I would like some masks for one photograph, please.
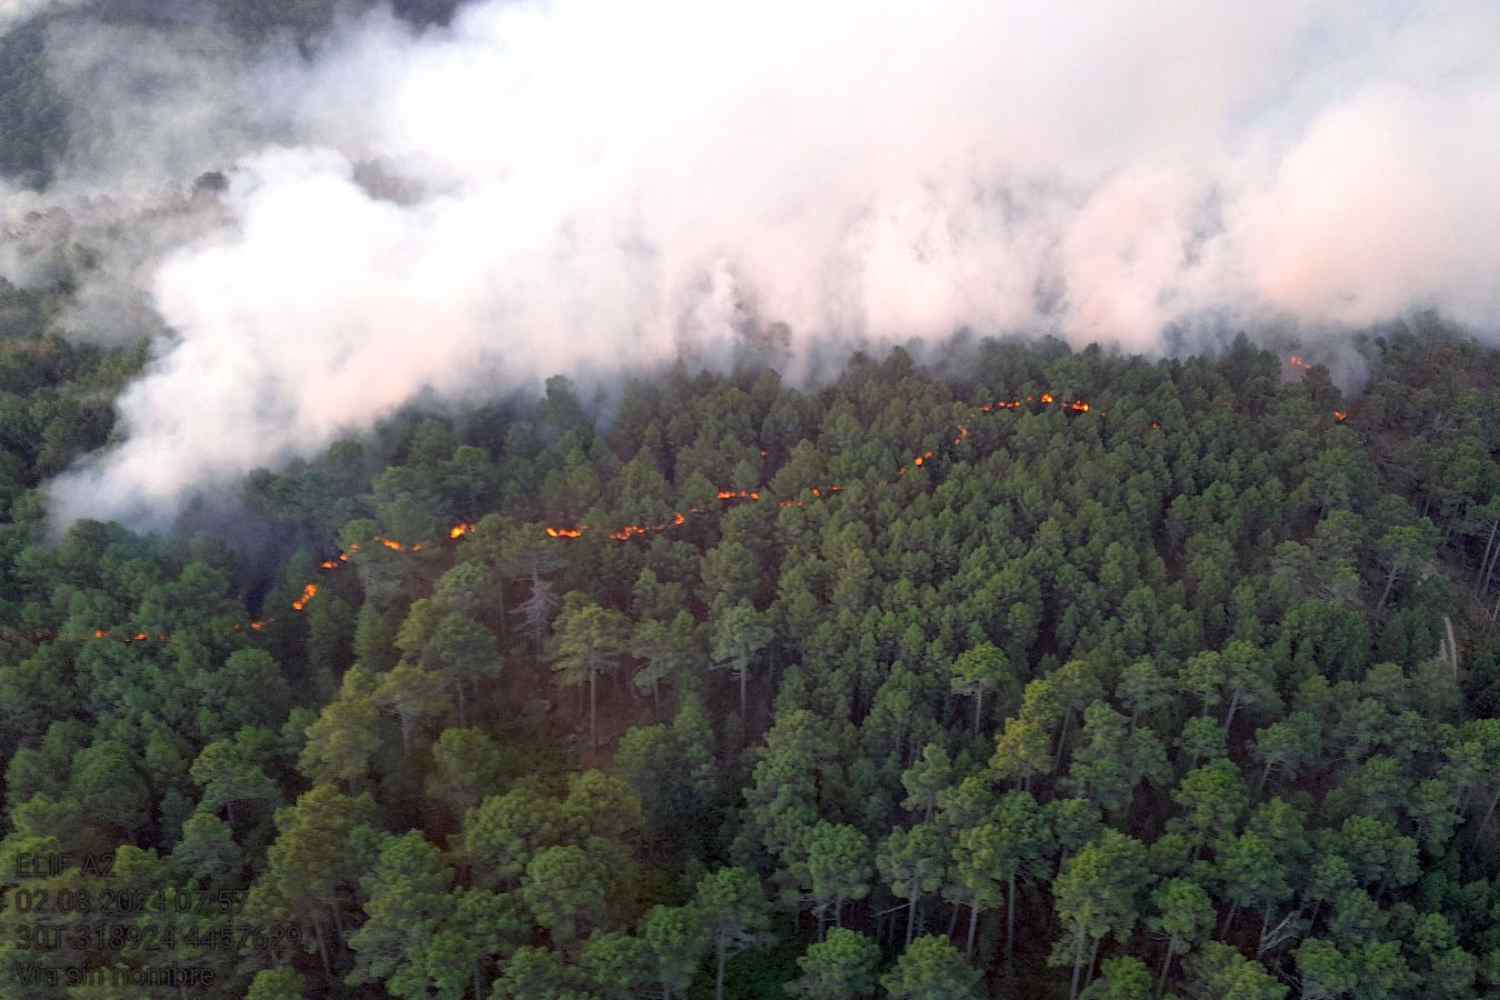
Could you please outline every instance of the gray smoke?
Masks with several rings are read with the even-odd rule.
[[[0,5],[0,35],[24,21],[36,16],[77,7],[89,0],[5,0]]]
[[[1488,124],[1500,119],[1500,6],[1481,0],[1427,4],[1278,0],[1252,5],[1168,0],[1150,5],[948,2],[555,2],[473,4],[447,28],[416,32],[385,13],[343,23],[310,62],[288,49],[250,56],[218,48],[206,33],[187,49],[159,39],[149,99],[115,100],[98,79],[148,71],[109,64],[110,32],[76,25],[54,38],[53,64],[89,85],[73,188],[137,191],[217,165],[232,167],[226,192],[119,252],[109,280],[138,290],[169,330],[150,369],[119,402],[125,443],[56,481],[52,496],[60,520],[171,506],[189,489],[317,450],[430,390],[448,399],[513,386],[556,372],[662,361],[689,346],[702,357],[726,356],[751,324],[787,323],[794,369],[828,338],[941,339],[962,326],[984,333],[1037,329],[1154,352],[1166,328],[1207,316],[1324,335],[1429,308],[1480,331],[1500,328],[1500,287],[1489,276],[1500,251],[1500,148]],[[104,316],[76,321],[108,336]]]

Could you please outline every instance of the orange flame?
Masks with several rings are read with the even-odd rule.
[[[610,539],[623,542],[661,532],[686,523],[687,515],[705,513],[706,508],[692,507],[685,513],[674,513],[670,521],[657,524],[624,526],[610,533]],[[722,502],[745,500],[760,501],[763,495],[758,491],[746,489],[718,489],[715,497]],[[1020,411],[1025,405],[1020,398],[986,403],[976,407],[982,414],[1001,410]],[[576,539],[583,536],[585,528],[546,527],[546,536],[555,539]],[[1062,409],[1075,414],[1094,412],[1092,405],[1083,399],[1061,402]],[[834,485],[825,487],[809,487],[812,498],[821,498],[842,491],[845,487]],[[914,457],[912,466],[923,467],[937,460],[936,452],[929,450]],[[472,525],[460,524],[450,530],[450,539],[458,539],[472,529]],[[970,436],[970,429],[965,425],[959,424],[953,443],[960,444]],[[793,499],[777,500],[778,508],[805,506],[804,501]],[[1043,392],[1040,397],[1041,405],[1051,405],[1058,400],[1051,392]],[[398,551],[405,551],[400,543],[385,539],[376,539],[388,548]],[[1039,399],[1034,394],[1025,397],[1025,403],[1035,403]],[[909,467],[900,467],[898,477],[906,475]],[[412,545],[408,551],[420,551],[421,545]],[[1160,422],[1152,421],[1153,429],[1160,429]],[[768,455],[767,449],[761,449],[763,457]],[[357,546],[351,546],[350,552],[357,551]],[[347,560],[347,555],[341,555],[340,560]]]
[[[93,636],[97,639],[109,638],[110,633],[104,630],[96,629]]]
[[[1341,423],[1345,422],[1347,418],[1347,412],[1339,410],[1334,410],[1333,415],[1336,422]]]
[[[306,607],[308,603],[318,592],[318,585],[310,583],[305,586],[300,598],[293,602],[292,607],[294,611],[301,612]]]
[[[147,633],[140,632],[133,635],[133,641],[140,642],[148,641],[150,637]]]
[[[325,560],[319,564],[319,568],[325,570],[333,570],[339,567],[339,563],[332,560]]]
[[[249,624],[252,631],[258,632],[263,630],[266,624],[264,621],[256,620],[252,620]]]
[[[1305,359],[1297,355],[1291,355],[1288,360],[1291,367],[1303,369],[1308,369],[1311,367]]]
[[[459,523],[450,529],[448,537],[452,540],[457,540],[463,537],[472,529],[472,525],[465,523]]]
[[[403,551],[403,545],[398,541],[379,537],[378,541],[385,547],[390,550],[397,551]]]

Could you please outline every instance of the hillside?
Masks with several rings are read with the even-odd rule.
[[[11,333],[0,350],[0,754],[6,760],[0,994],[33,997],[124,996],[169,966],[212,971],[211,997],[608,997],[803,996],[1148,998],[1163,986],[1181,997],[1472,997],[1500,987],[1496,800],[1500,793],[1500,668],[1495,627],[1500,420],[1495,351],[1432,331],[1364,337],[1370,385],[1346,401],[1321,368],[1238,343],[1222,357],[1159,361],[1048,342],[984,341],[930,371],[903,353],[853,359],[832,385],[800,392],[764,368],[719,375],[676,369],[630,383],[605,417],[557,377],[544,394],[442,417],[411,411],[289,470],[254,474],[232,519],[202,508],[169,537],[84,521],[49,541],[42,483],[111,435],[111,400],[144,357]],[[116,969],[125,991],[51,984],[37,968]],[[43,316],[48,303],[11,292],[5,308]]]

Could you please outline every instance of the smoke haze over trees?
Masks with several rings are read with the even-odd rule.
[[[0,998],[63,1000],[153,994],[145,978],[190,966],[222,1000],[706,1000],[1055,997],[1071,1000],[1478,1000],[1500,994],[1500,386],[1496,121],[1500,11],[1482,2],[1050,5],[399,0],[31,0],[0,11]]]
[[[49,83],[5,93],[4,119],[30,151],[13,162],[16,183],[45,189],[5,194],[0,271],[17,284],[65,267],[26,248],[27,214],[50,207],[70,218],[80,303],[59,322],[88,338],[161,337],[154,362],[121,402],[120,445],[57,484],[58,517],[166,509],[190,488],[312,452],[429,391],[450,400],[563,372],[586,378],[688,355],[720,363],[747,335],[787,324],[786,373],[810,373],[854,344],[1026,330],[1159,351],[1164,330],[1292,329],[1338,344],[1340,332],[1430,307],[1479,332],[1496,329],[1497,148],[1480,124],[1496,117],[1498,12],[1486,2],[1441,5],[1274,2],[1253,8],[1173,2],[1145,9],[953,2],[935,5],[600,3],[405,5],[403,17],[362,4],[58,4],[4,36],[19,65],[45,69]],[[224,192],[187,200],[194,178],[212,169],[228,175]]]

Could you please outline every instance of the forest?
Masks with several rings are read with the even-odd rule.
[[[232,518],[189,510],[178,532],[142,535],[115,523],[48,524],[46,480],[115,438],[113,399],[148,360],[148,348],[79,345],[46,332],[57,295],[0,286],[0,729],[5,828],[0,845],[0,996],[44,999],[159,996],[614,1000],[618,998],[1061,998],[1093,1000],[1476,997],[1500,993],[1500,581],[1500,353],[1431,322],[1368,331],[1344,344],[1369,366],[1368,384],[1345,399],[1324,365],[1236,340],[1210,355],[1154,359],[1044,338],[970,340],[924,366],[903,350],[855,355],[831,383],[796,388],[763,364],[710,373],[679,366],[629,380],[606,406],[557,376],[544,389],[458,412],[408,411],[315,457],[243,482]],[[190,988],[142,989],[152,969],[211,972]],[[78,985],[47,970],[98,972]]]

